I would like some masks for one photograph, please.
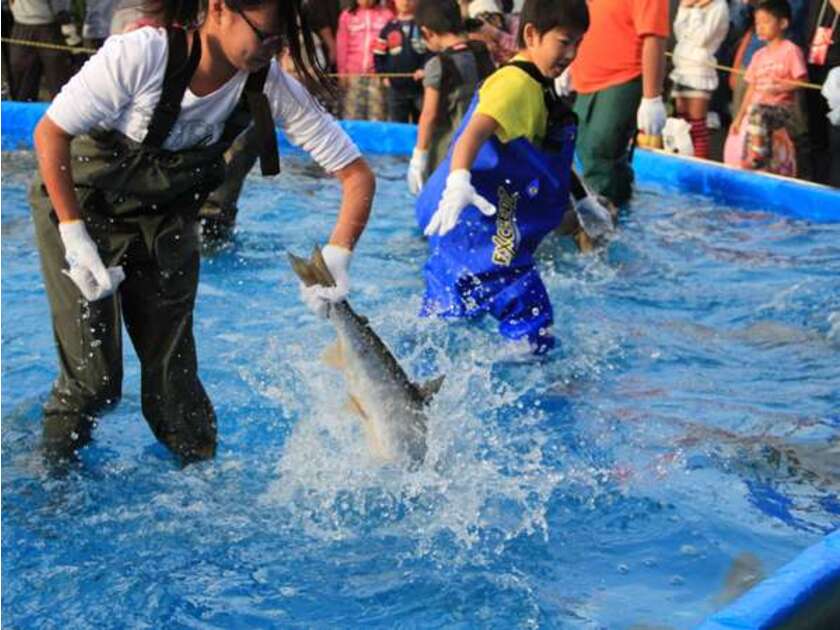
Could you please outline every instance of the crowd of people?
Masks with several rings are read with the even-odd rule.
[[[605,0],[591,3],[592,26],[583,41],[579,58],[557,87],[581,101],[575,110],[594,109],[596,123],[578,143],[591,180],[606,166],[593,165],[593,152],[612,161],[623,154],[627,139],[662,146],[673,151],[726,162],[735,166],[793,176],[825,184],[840,185],[840,131],[828,120],[828,102],[820,92],[830,70],[840,63],[838,15],[840,0],[788,0],[773,2],[754,0]],[[438,112],[442,104],[465,103],[489,72],[485,65],[476,72],[472,60],[464,66],[464,50],[494,69],[511,60],[518,52],[517,35],[523,0],[459,0],[460,23],[442,43],[431,43],[416,15],[417,0],[305,0],[301,12],[314,35],[317,58],[327,72],[337,75],[338,90],[321,94],[322,103],[339,118],[421,123],[421,136],[409,173],[410,188],[418,191],[418,174],[436,166],[463,111]],[[50,99],[109,35],[156,21],[143,12],[144,0],[87,0],[84,15],[73,15],[70,0],[3,0],[3,94],[16,101]],[[655,116],[654,134],[642,134],[637,140],[629,129],[641,121],[602,125],[601,109],[625,114],[627,102],[636,103],[638,90],[624,79],[637,75],[645,68],[641,117]],[[621,180],[611,181],[610,197],[621,204],[628,196],[630,173],[625,171]]]
[[[12,98],[36,98],[42,72],[53,101],[33,133],[39,170],[29,194],[61,371],[44,410],[45,450],[65,458],[89,441],[96,416],[120,397],[122,375],[121,324],[123,320],[142,364],[142,410],[156,436],[186,463],[214,456],[216,441],[215,413],[198,377],[192,319],[198,283],[199,224],[206,242],[228,238],[236,222],[236,201],[244,178],[259,157],[264,176],[279,172],[275,125],[342,184],[342,197],[335,225],[321,254],[334,284],[301,286],[302,301],[320,317],[349,295],[351,254],[368,221],[376,180],[360,152],[328,110],[352,117],[418,122],[418,134],[407,175],[419,227],[429,242],[421,316],[451,319],[496,318],[501,337],[538,355],[554,347],[552,306],[534,259],[535,250],[551,231],[571,236],[582,251],[593,248],[613,230],[618,209],[632,197],[632,147],[666,145],[704,158],[713,155],[709,126],[724,128],[739,167],[804,175],[834,183],[840,163],[840,83],[835,36],[839,0],[818,0],[803,6],[780,0],[728,4],[723,0],[683,0],[677,8],[663,0],[525,0],[523,4],[501,0],[396,0],[393,9],[374,0],[354,0],[343,8],[334,0],[159,0],[154,4],[121,4],[109,10],[111,38],[83,25],[81,36],[96,53],[70,79],[65,75],[80,35],[76,23],[47,0],[11,0],[14,19],[5,74]],[[722,75],[715,63],[723,61],[746,70]],[[326,75],[337,69],[341,90]],[[796,40],[810,41],[807,57]],[[731,26],[745,15],[741,31]]]

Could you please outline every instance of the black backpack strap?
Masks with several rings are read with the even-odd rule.
[[[193,45],[189,55],[187,55],[187,34],[184,29],[174,28],[169,30],[168,37],[169,42],[167,63],[160,98],[151,118],[146,135],[142,145],[160,148],[168,136],[180,113],[183,96],[196,69],[201,55],[201,46],[200,39],[196,34],[193,38]]]
[[[227,121],[221,138],[222,142],[232,143],[235,138],[253,121],[255,132],[259,141],[259,151],[261,171],[263,176],[274,175],[280,173],[279,154],[274,121],[268,100],[263,91],[264,86],[270,66],[267,66],[249,75],[245,85],[240,99]]]
[[[467,45],[473,54],[475,59],[478,78],[480,82],[495,71],[496,68],[489,51],[485,43],[477,40],[468,40]]]
[[[550,124],[565,124],[572,123],[577,124],[578,120],[577,116],[563,98],[558,95],[555,89],[553,80],[549,79],[543,75],[534,63],[522,60],[513,60],[504,65],[516,67],[524,72],[541,85],[548,114]]]
[[[452,55],[459,50],[453,47],[441,51],[438,55],[441,65],[441,85],[440,90],[441,98],[441,102],[445,102],[449,92],[463,82],[463,78],[454,61]]]

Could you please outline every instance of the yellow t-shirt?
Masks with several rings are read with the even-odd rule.
[[[542,85],[520,69],[513,66],[506,66],[495,72],[484,82],[479,91],[479,102],[476,112],[492,117],[499,125],[496,134],[501,142],[506,143],[523,136],[538,147],[546,136],[548,113],[545,103]],[[517,55],[514,60],[526,60],[521,55]]]

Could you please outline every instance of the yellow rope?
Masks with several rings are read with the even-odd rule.
[[[67,51],[73,53],[94,53],[98,51],[95,49],[83,47],[73,47],[59,44],[16,39],[12,38],[2,37],[0,41],[6,43],[25,46]]]
[[[703,66],[721,70],[728,72],[742,75],[747,74],[745,70],[738,69],[731,67],[715,63],[701,62]],[[779,81],[785,83],[797,86],[802,88],[819,90],[823,89],[821,85],[800,81],[788,79],[779,79]],[[670,51],[665,54],[673,58],[676,56]]]
[[[10,44],[66,51],[73,53],[96,53],[96,49],[81,47],[74,47],[58,44],[2,37],[0,41]],[[330,73],[326,76],[336,78],[359,77],[385,79],[390,78],[412,78],[414,73]],[[721,64],[702,62],[704,66],[732,73],[744,75],[746,71]],[[821,90],[821,85],[800,81],[785,79],[779,81],[807,89]],[[666,52],[667,56],[674,57],[673,52]]]

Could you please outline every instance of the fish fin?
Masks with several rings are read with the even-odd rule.
[[[385,446],[376,431],[374,425],[362,407],[361,403],[351,393],[344,407],[359,417],[362,427],[368,449],[371,454],[375,458],[382,461],[392,461],[395,457]]]
[[[440,375],[440,376],[426,381],[426,382],[421,385],[417,386],[417,390],[424,403],[428,404],[440,389],[445,379],[445,375]]]
[[[358,400],[350,394],[345,404],[345,408],[348,410],[364,419],[367,419],[367,415]]]
[[[325,364],[338,370],[343,369],[346,365],[343,350],[340,341],[337,339],[334,343],[328,346],[323,352],[322,359]]]
[[[314,268],[317,275],[318,281],[317,283],[323,286],[336,286],[335,281],[327,265],[320,248],[315,244],[310,260],[310,263]]]
[[[288,252],[288,257],[293,270],[305,286],[319,285],[326,286],[335,286],[335,282],[328,268],[321,252],[320,248],[316,245],[313,250],[312,255],[308,261]]]

